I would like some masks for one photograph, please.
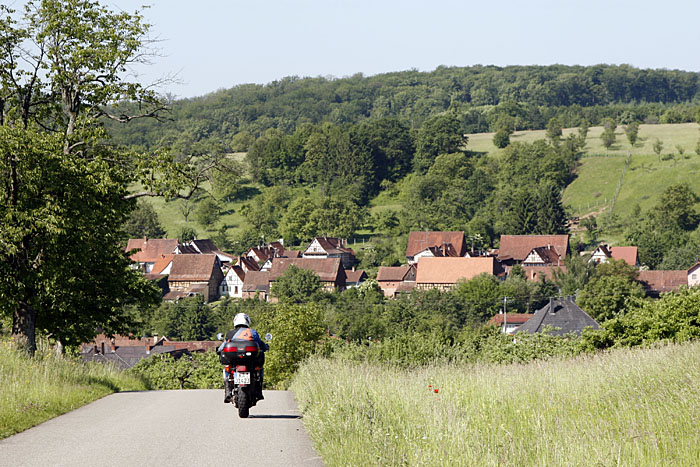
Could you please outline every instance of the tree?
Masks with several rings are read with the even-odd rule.
[[[501,295],[498,281],[493,275],[483,274],[470,280],[458,283],[455,289],[454,294],[464,303],[471,320],[475,323],[483,324],[488,319],[492,316],[497,313],[501,304],[499,299]]]
[[[160,238],[164,237],[166,233],[161,224],[157,213],[150,203],[142,200],[138,202],[136,209],[131,212],[124,226],[124,234],[125,238]]]
[[[498,148],[502,149],[506,147],[510,144],[510,136],[511,132],[507,129],[501,127],[494,135],[493,140],[493,144]]]
[[[15,12],[1,4],[0,39],[3,51],[0,61],[0,94],[3,108],[0,123],[0,225],[0,313],[13,316],[12,334],[16,343],[33,354],[37,330],[52,336],[61,344],[77,344],[93,337],[98,326],[106,333],[124,331],[131,321],[123,306],[137,301],[149,306],[157,302],[160,292],[135,270],[119,245],[121,227],[136,203],[127,188],[137,181],[163,190],[174,189],[186,176],[160,177],[154,174],[170,167],[168,154],[140,155],[106,145],[100,118],[127,121],[145,115],[155,115],[161,106],[153,93],[124,79],[130,65],[144,59],[143,47],[148,27],[138,14],[114,13],[96,3],[80,0],[29,1],[20,20],[16,20]],[[123,100],[139,100],[146,112],[132,116],[116,105]]]
[[[547,137],[549,138],[553,145],[558,146],[563,134],[563,130],[562,125],[558,118],[554,117],[549,120],[547,125],[546,132]]]
[[[316,300],[322,292],[320,278],[316,273],[310,270],[298,268],[297,266],[292,265],[272,284],[271,295],[279,300],[282,304],[296,304],[312,302]]]
[[[442,154],[458,152],[466,143],[461,130],[461,126],[458,117],[453,113],[445,113],[431,118],[424,123],[422,127],[418,130],[415,141],[416,150],[413,163],[414,170],[418,173],[425,173],[438,155]]]
[[[634,121],[626,125],[625,132],[628,140],[631,146],[634,147],[636,143],[638,137],[639,127],[639,122]]]
[[[657,155],[658,158],[659,156],[659,163],[660,161],[660,155],[664,145],[662,141],[657,138],[654,143],[653,146],[653,150]]]
[[[220,215],[220,208],[217,202],[212,198],[208,197],[201,201],[197,207],[196,214],[198,223],[206,229],[210,229],[218,222]]]
[[[628,298],[632,297],[636,297],[640,298],[644,296],[644,291],[641,284],[626,277],[618,275],[599,275],[591,280],[579,294],[577,302],[579,306],[591,315],[595,320],[600,322],[620,316],[625,311]]]
[[[612,118],[607,118],[604,122],[604,129],[600,137],[603,144],[607,151],[615,143],[616,139],[615,131],[618,126]]]
[[[300,196],[291,202],[280,223],[279,230],[288,245],[294,245],[301,241],[309,241],[318,233],[316,224],[311,217],[316,208],[316,203],[312,200],[310,196]]]
[[[178,238],[181,243],[189,242],[196,239],[198,233],[191,227],[187,226],[183,226],[180,230],[178,234]]]
[[[700,215],[697,214],[695,206],[700,201],[700,197],[685,183],[670,185],[663,193],[661,198],[654,209],[653,214],[657,220],[658,225],[675,226],[682,230],[689,231],[694,230],[700,221]]]

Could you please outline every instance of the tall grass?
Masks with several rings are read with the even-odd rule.
[[[624,350],[566,360],[539,361],[524,365],[439,365],[408,370],[372,364],[312,359],[301,368],[292,386],[304,415],[305,426],[327,465],[572,465],[628,465],[633,466],[696,465],[700,457],[700,446],[697,441],[700,416],[700,343],[639,350]]]
[[[49,419],[75,409],[113,392],[129,390],[146,390],[144,383],[136,377],[124,374],[115,368],[100,364],[84,364],[70,358],[56,356],[47,349],[40,349],[34,358],[30,358],[16,351],[9,342],[3,340],[0,344],[0,439],[22,431]]]

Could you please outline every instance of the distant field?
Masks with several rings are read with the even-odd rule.
[[[600,139],[603,127],[591,127],[588,133],[586,146],[584,149],[588,155],[626,155],[628,150],[633,155],[654,154],[652,147],[657,138],[664,143],[663,153],[677,153],[676,145],[680,144],[685,149],[686,153],[695,153],[695,147],[700,137],[700,126],[696,123],[640,125],[638,140],[633,149],[630,145],[624,132],[624,125],[619,125],[616,130],[616,142],[607,153]],[[481,133],[479,134],[470,134],[467,148],[471,150],[498,154],[503,151],[494,146],[492,140],[495,133]],[[538,139],[546,139],[545,130],[535,130],[531,131],[519,131],[511,135],[511,142],[532,142]],[[564,129],[565,138],[568,134],[578,132],[578,128]]]
[[[565,190],[563,200],[575,215],[583,215],[587,213],[608,211],[622,174],[628,150],[631,155],[630,165],[623,179],[614,209],[614,213],[624,216],[629,215],[637,203],[644,211],[656,204],[664,189],[674,183],[685,182],[694,187],[700,173],[700,157],[695,151],[696,144],[700,138],[700,126],[694,123],[679,124],[640,125],[639,140],[635,146],[631,147],[624,132],[624,126],[619,126],[616,132],[617,140],[607,154],[600,139],[603,127],[592,127],[589,131],[584,155],[577,170],[577,177]],[[469,149],[497,155],[503,152],[492,144],[493,133],[469,135]],[[531,142],[546,137],[544,129],[535,131],[517,132],[512,136],[511,141]],[[652,147],[657,138],[665,144],[661,156],[673,154],[675,158],[664,161],[655,154]],[[564,129],[564,135],[579,131],[575,129]],[[677,145],[681,145],[685,152],[682,157],[678,152]]]
[[[314,359],[302,366],[292,386],[304,416],[304,424],[327,466],[360,465],[559,466],[623,466],[698,465],[700,449],[697,439],[700,404],[700,344],[694,343],[642,350],[623,350],[566,360],[537,361],[529,364],[500,365],[437,365],[405,370],[385,365]]]

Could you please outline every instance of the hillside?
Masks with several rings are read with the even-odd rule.
[[[154,148],[161,144],[209,142],[231,146],[234,134],[249,131],[255,138],[272,127],[289,134],[305,123],[353,124],[386,117],[395,118],[412,128],[420,127],[430,117],[449,110],[459,114],[464,134],[493,131],[499,115],[505,113],[517,119],[519,128],[543,129],[551,117],[560,117],[564,126],[577,126],[582,119],[596,125],[605,117],[615,117],[625,112],[640,121],[676,123],[694,121],[696,105],[692,104],[699,94],[698,73],[677,70],[639,69],[627,65],[563,66],[510,66],[504,67],[475,65],[470,67],[442,67],[426,72],[411,70],[367,76],[360,74],[338,79],[288,77],[266,84],[247,84],[225,89],[197,98],[175,100],[167,117],[159,121],[141,119],[127,125],[107,124],[117,143]]]
[[[618,126],[616,133],[616,142],[609,151],[605,150],[600,138],[602,127],[591,127],[586,140],[585,153],[576,171],[576,178],[565,188],[563,201],[573,214],[578,216],[609,211],[621,177],[622,181],[614,209],[615,213],[624,217],[630,215],[637,203],[643,212],[656,203],[664,189],[675,183],[685,182],[692,186],[700,171],[700,156],[696,152],[696,145],[700,139],[700,126],[695,123],[673,124],[640,125],[639,138],[635,146],[631,147],[624,133],[624,126]],[[493,133],[469,134],[468,148],[473,151],[486,152],[497,157],[504,152],[493,145]],[[544,130],[519,131],[511,135],[511,142],[530,142],[546,138]],[[660,157],[655,154],[652,147],[657,138],[664,144]],[[628,151],[631,155],[628,170],[622,175]],[[578,132],[576,128],[564,129],[564,136]],[[683,148],[685,154],[679,155],[678,144]]]

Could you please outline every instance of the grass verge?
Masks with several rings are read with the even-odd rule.
[[[624,465],[645,466],[668,465],[695,465],[700,456],[697,436],[700,420],[700,342],[639,350],[624,350],[566,360],[540,361],[524,365],[437,365],[407,371],[388,366],[313,359],[301,368],[292,386],[304,416],[304,423],[324,461],[330,466],[341,465]]]
[[[127,375],[112,367],[100,364],[84,364],[66,357],[58,357],[48,351],[38,352],[34,358],[27,357],[15,351],[8,341],[1,341],[0,346],[0,440],[57,416],[75,409],[114,392],[132,390],[143,390],[147,389],[141,380],[131,375]]]

